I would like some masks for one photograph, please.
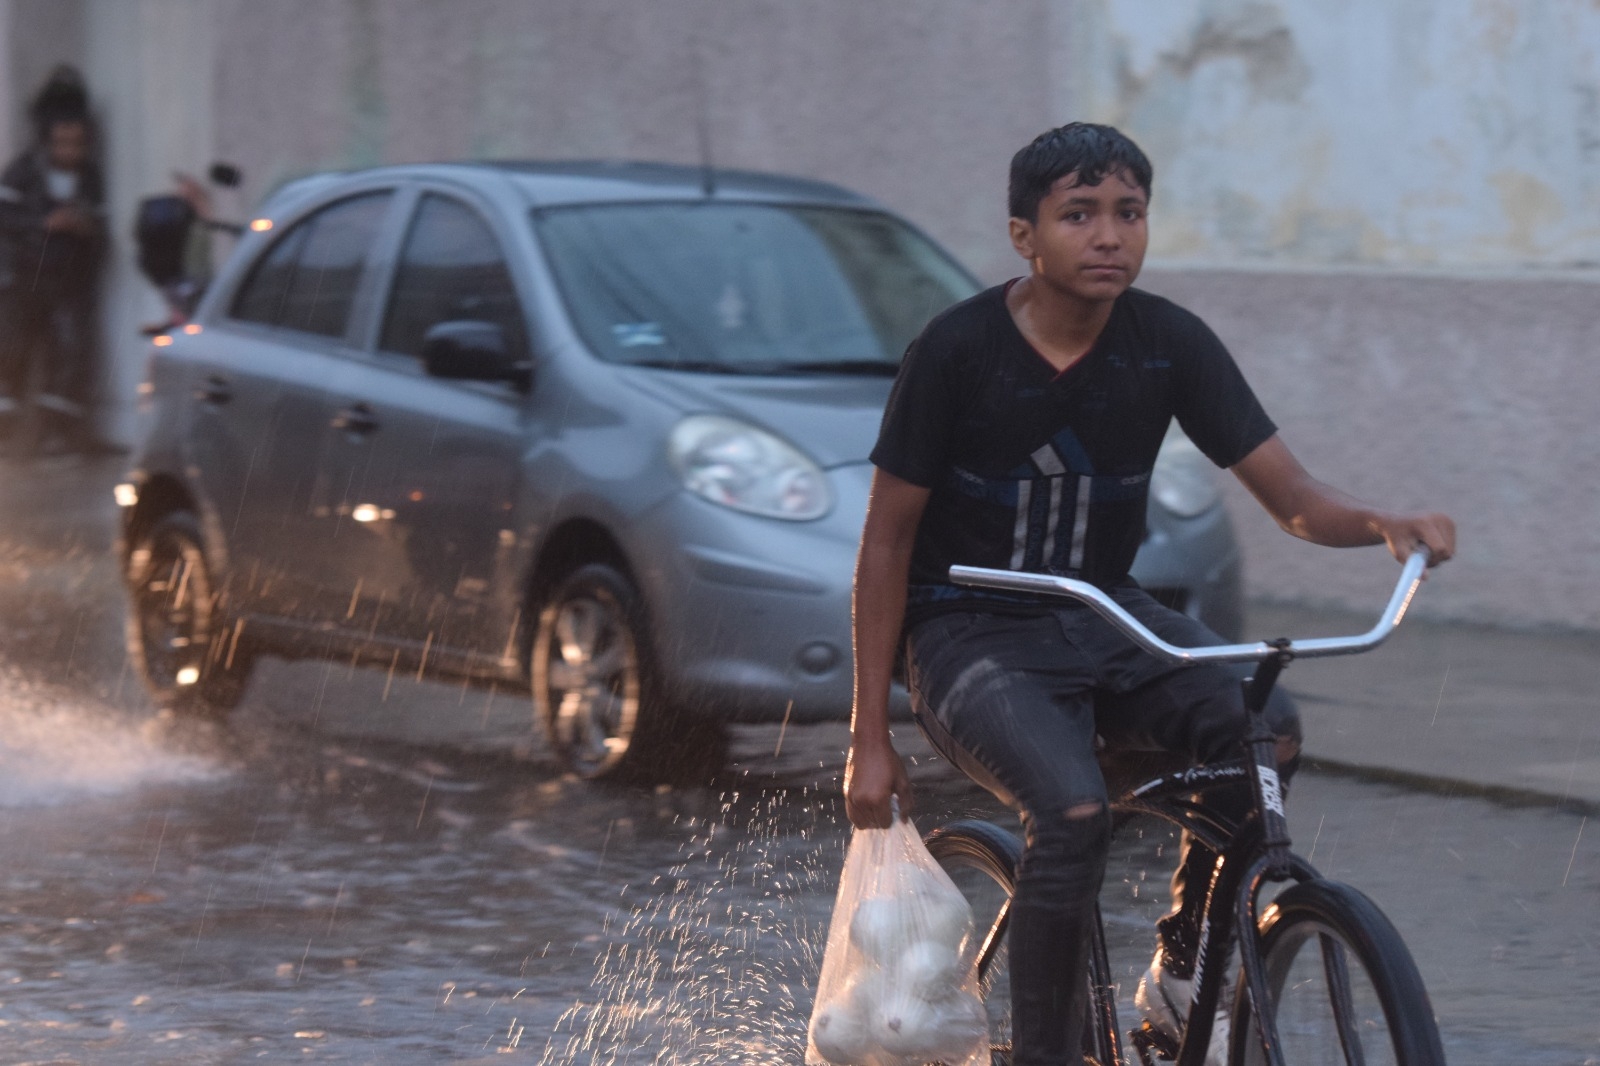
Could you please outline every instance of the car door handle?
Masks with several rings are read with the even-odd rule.
[[[380,426],[370,407],[363,403],[357,403],[343,409],[334,418],[331,423],[333,428],[356,437],[366,436],[376,431]]]
[[[205,380],[195,391],[195,395],[198,400],[204,403],[220,406],[229,402],[232,397],[231,385],[228,380],[218,375],[210,375]]]

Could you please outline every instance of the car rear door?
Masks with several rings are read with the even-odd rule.
[[[205,342],[206,357],[196,376],[190,445],[195,474],[226,538],[230,596],[237,614],[266,615],[313,627],[340,618],[349,600],[325,518],[337,502],[329,481],[328,448],[337,404],[353,351],[350,338],[370,266],[371,252],[395,198],[392,189],[370,189],[332,201],[292,223],[263,250],[231,297]]]
[[[368,425],[339,434],[332,456],[339,510],[352,518],[340,556],[350,588],[359,587],[350,604],[349,622],[383,640],[412,646],[421,656],[468,655],[484,669],[514,658],[516,532],[512,520],[526,421],[526,390],[512,383],[451,381],[429,376],[421,360],[423,337],[443,322],[489,322],[502,330],[511,362],[528,360],[528,325],[505,248],[492,223],[492,208],[463,191],[424,187],[411,200],[369,350],[346,383],[346,407],[365,413]]]

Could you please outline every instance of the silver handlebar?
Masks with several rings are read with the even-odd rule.
[[[1428,558],[1428,549],[1419,545],[1406,560],[1399,580],[1378,623],[1365,634],[1341,637],[1309,638],[1290,642],[1285,648],[1263,642],[1186,648],[1173,645],[1154,634],[1101,589],[1081,580],[1052,575],[952,565],[948,574],[954,584],[1062,596],[1082,601],[1129,636],[1135,643],[1159,658],[1182,664],[1209,662],[1261,662],[1285,651],[1297,658],[1344,655],[1367,651],[1381,644],[1400,623],[1423,578]]]

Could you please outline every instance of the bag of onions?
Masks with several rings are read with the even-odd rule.
[[[889,829],[855,829],[846,854],[809,1027],[807,1066],[988,1066],[990,1059],[988,1020],[978,989],[972,912],[965,898],[931,856],[910,821],[896,818]]]

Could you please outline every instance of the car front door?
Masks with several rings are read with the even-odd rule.
[[[336,492],[348,542],[340,552],[353,593],[348,622],[386,643],[408,645],[423,658],[467,655],[482,669],[510,663],[517,651],[510,642],[515,620],[513,508],[526,422],[526,389],[512,382],[443,380],[428,373],[421,359],[424,337],[441,323],[488,323],[503,336],[508,362],[523,363],[529,358],[527,323],[504,250],[484,211],[460,196],[429,190],[418,196],[402,238],[370,354],[360,360],[347,386],[346,407],[365,413],[366,425],[340,434],[335,448]]]
[[[375,243],[393,201],[392,190],[373,190],[340,199],[295,222],[261,252],[209,332],[193,338],[206,354],[196,376],[190,446],[196,476],[221,528],[228,551],[229,593],[237,615],[264,615],[312,627],[338,619],[349,597],[319,517],[334,504],[329,482],[328,449],[340,386],[353,351],[349,338]]]

